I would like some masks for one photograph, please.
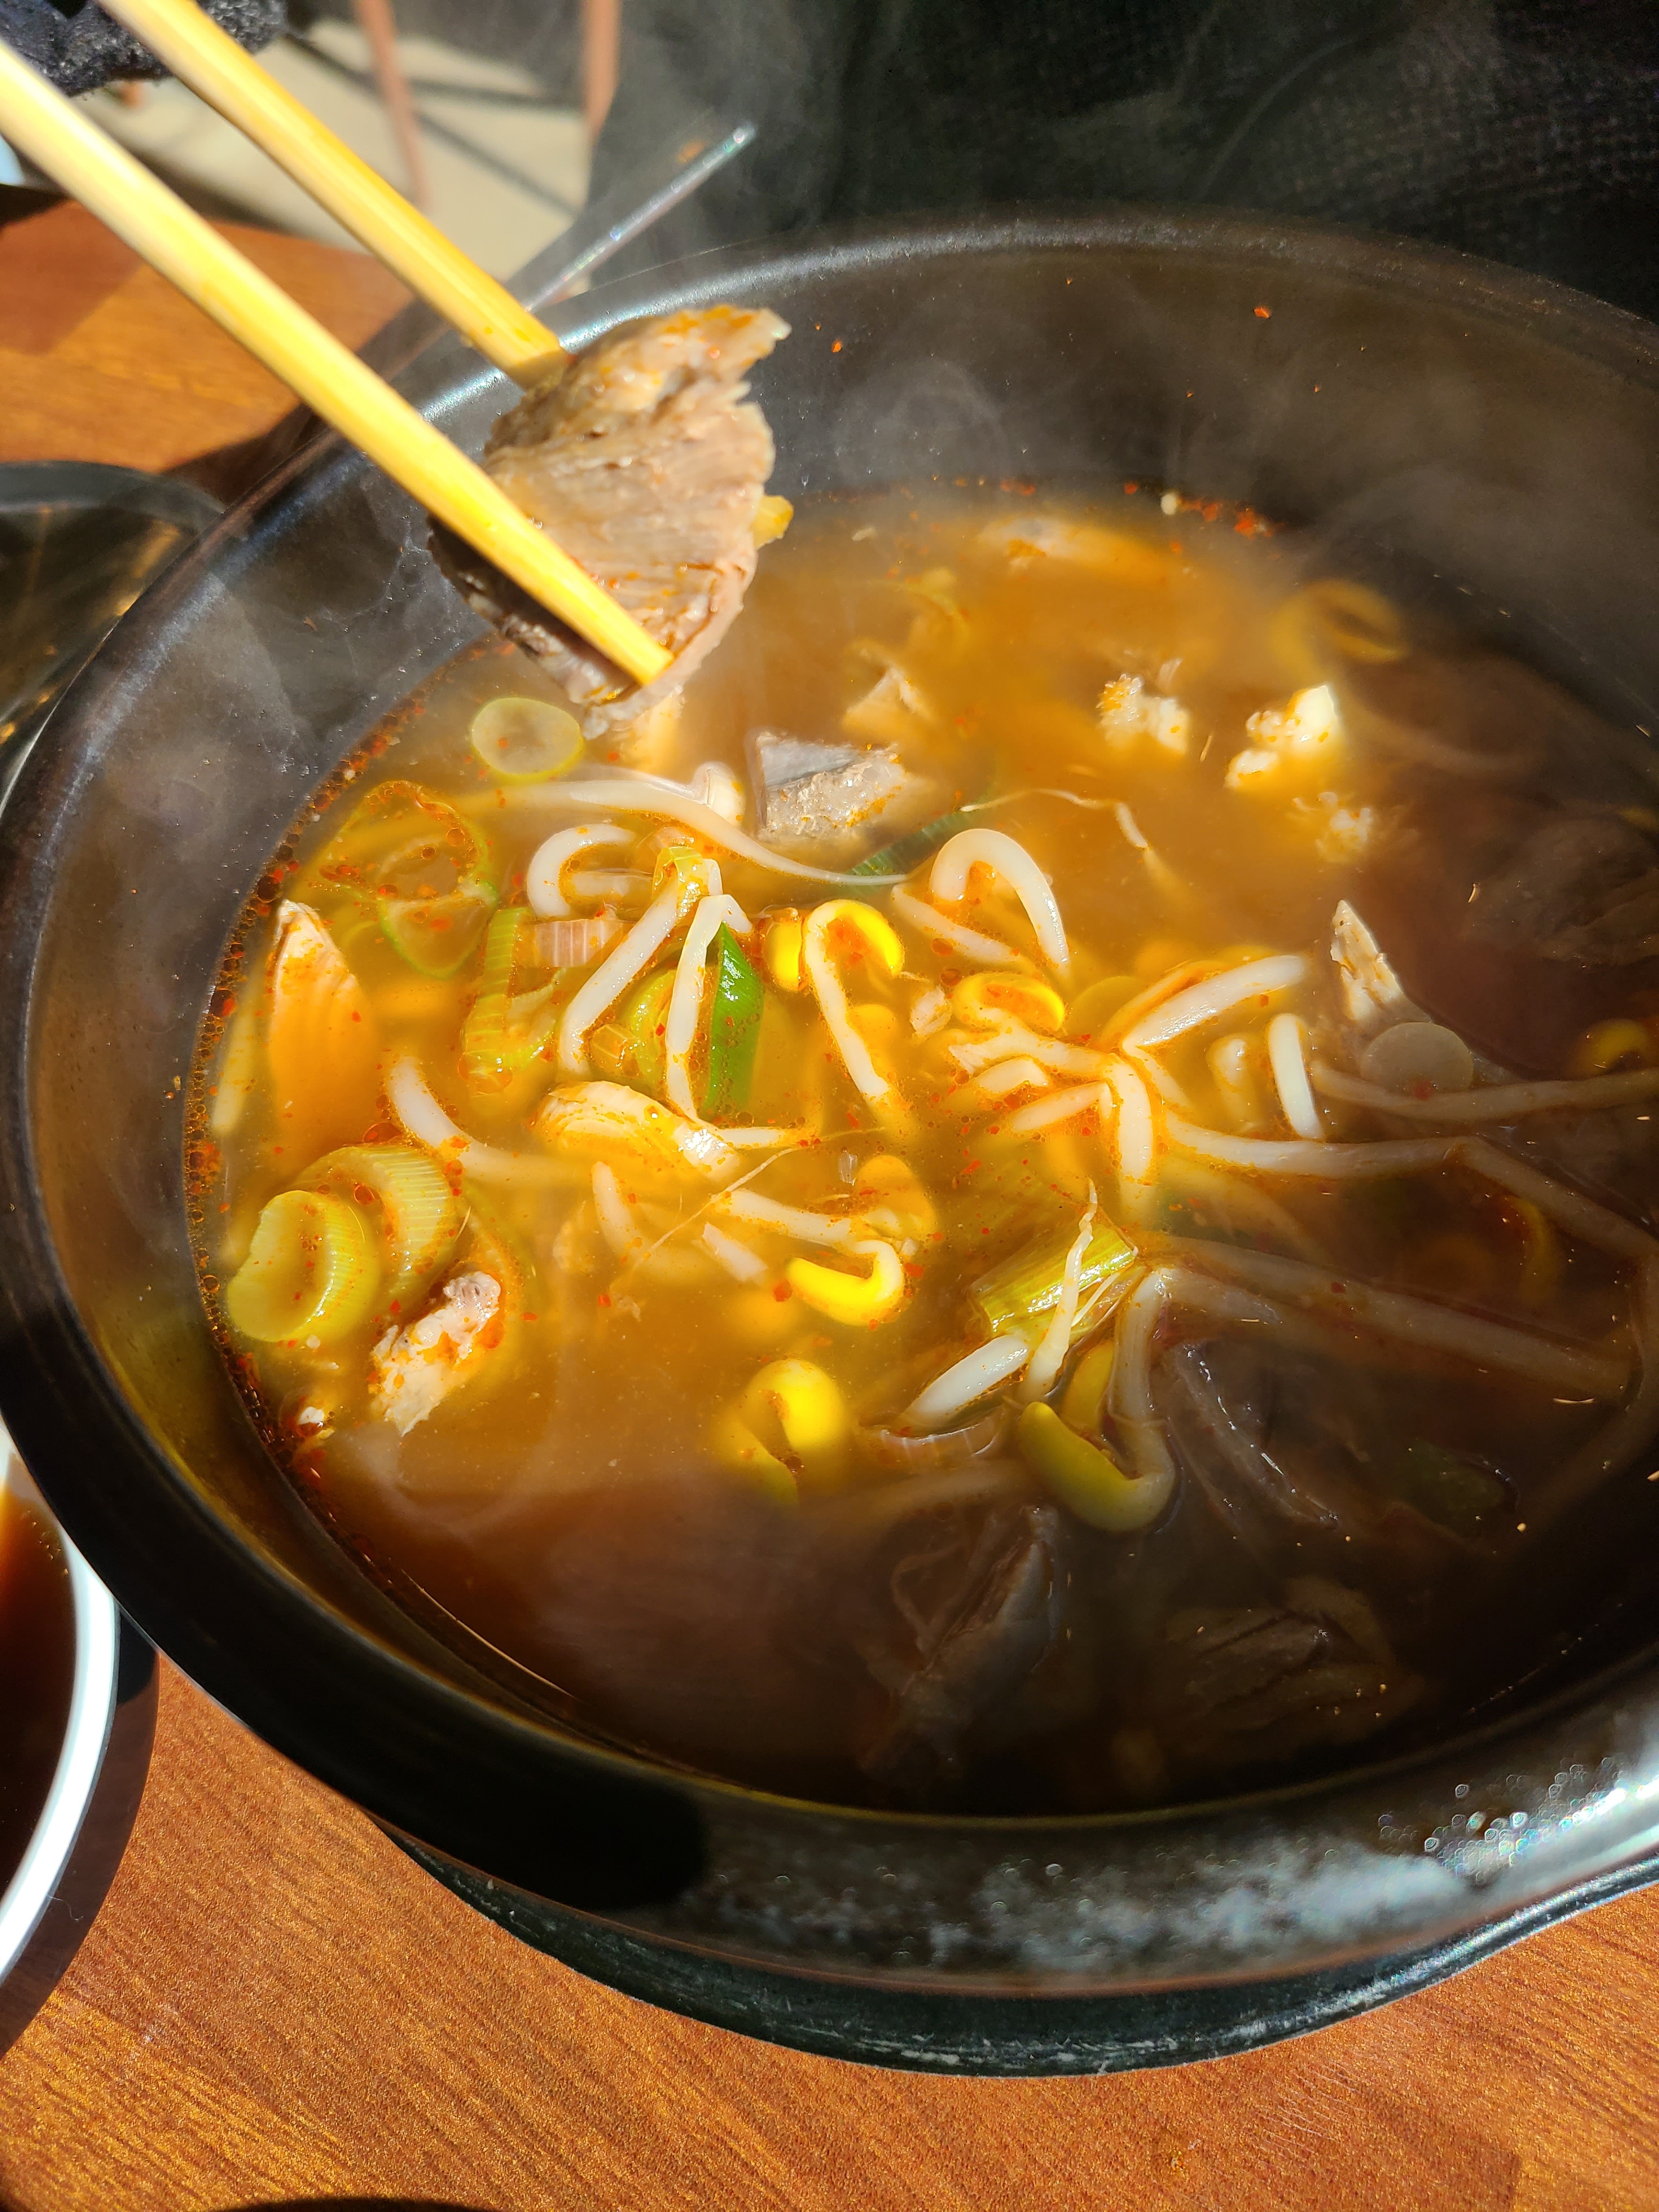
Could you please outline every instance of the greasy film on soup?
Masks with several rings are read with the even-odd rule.
[[[1659,811],[1617,732],[1515,656],[1307,555],[1294,532],[1164,489],[925,483],[788,510],[762,495],[772,447],[741,380],[781,326],[739,316],[643,326],[498,425],[489,465],[682,658],[641,695],[450,547],[439,557],[498,630],[441,670],[318,793],[246,909],[203,1036],[191,1159],[205,1291],[239,1383],[303,1497],[389,1591],[481,1668],[588,1734],[697,1771],[839,1802],[1018,1813],[1151,1806],[1331,1769],[1476,1718],[1570,1648],[1619,1552],[1648,1541],[1659,1358],[1652,1116],[1659,1091]]]

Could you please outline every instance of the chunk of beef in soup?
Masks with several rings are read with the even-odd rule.
[[[1051,1507],[1026,1504],[993,1509],[970,1536],[959,1526],[927,1529],[901,1549],[889,1573],[892,1618],[861,1641],[862,1656],[889,1700],[860,1751],[860,1763],[874,1781],[902,1800],[927,1802],[959,1776],[975,1741],[991,1736],[1001,1712],[1053,1651],[1061,1630],[1068,1579],[1060,1519]]]
[[[964,486],[815,502],[756,558],[769,442],[741,384],[776,326],[715,313],[621,332],[501,426],[490,466],[676,653],[674,712],[620,692],[544,626],[540,660],[489,637],[442,670],[354,761],[284,854],[276,910],[250,908],[199,1058],[192,1158],[204,1271],[234,1374],[309,1505],[439,1633],[596,1739],[677,1766],[823,1802],[955,1813],[1094,1812],[1263,1786],[1392,1754],[1548,1684],[1659,1547],[1659,1239],[1651,1233],[1659,1008],[1645,979],[1646,804],[1616,744],[1542,680],[1347,577],[1297,584],[1295,551],[1248,518]]]
[[[731,625],[754,574],[765,485],[775,462],[772,436],[759,407],[745,402],[747,373],[787,331],[773,313],[715,307],[630,325],[580,356],[562,377],[526,394],[492,429],[483,460],[488,474],[674,656],[672,666],[644,691],[617,696],[626,687],[612,665],[450,532],[439,529],[433,541],[441,563],[477,613],[547,665],[592,734],[628,721],[679,690]]]
[[[1152,1654],[1149,1703],[1158,1742],[1176,1768],[1212,1777],[1240,1766],[1268,1765],[1293,1759],[1314,1747],[1334,1747],[1373,1735],[1422,1695],[1422,1681],[1400,1664],[1364,1596],[1322,1577],[1303,1577],[1288,1583],[1276,1602],[1248,1608],[1191,1608],[1170,1616],[1162,1646]]]

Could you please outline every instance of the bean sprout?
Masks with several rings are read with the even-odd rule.
[[[1526,1505],[1528,1529],[1535,1534],[1547,1528],[1565,1511],[1579,1504],[1599,1485],[1650,1443],[1659,1424],[1659,1267],[1649,1260],[1638,1270],[1632,1303],[1632,1322],[1638,1355],[1638,1386],[1625,1407],[1560,1468],[1528,1495]]]
[[[1194,1240],[1170,1238],[1167,1244],[1193,1266],[1271,1297],[1340,1313],[1354,1325],[1426,1351],[1441,1352],[1559,1390],[1607,1399],[1618,1396],[1629,1382],[1629,1362],[1590,1347],[1522,1331],[1438,1303],[1340,1276],[1300,1261]]]
[[[1051,886],[1030,854],[1013,838],[998,830],[975,829],[959,832],[939,849],[927,881],[931,896],[954,903],[966,896],[971,868],[979,864],[1001,877],[1024,907],[1044,957],[1054,969],[1063,973],[1069,967],[1069,953],[1063,923]]]
[[[1314,1086],[1328,1097],[1402,1118],[1447,1123],[1500,1122],[1540,1112],[1591,1110],[1638,1102],[1659,1095],[1659,1068],[1642,1068],[1586,1079],[1493,1085],[1422,1097],[1395,1093],[1316,1061],[1311,1070]]]
[[[894,913],[923,934],[945,943],[965,957],[988,966],[1030,967],[1025,957],[1006,944],[949,919],[915,894],[897,888],[890,893],[890,903]]]
[[[1284,1115],[1298,1138],[1323,1142],[1327,1133],[1310,1085],[1304,1045],[1303,1025],[1294,1014],[1280,1013],[1269,1021],[1267,1034],[1269,1060]]]
[[[1048,1089],[1051,1080],[1046,1070],[1036,1060],[1025,1055],[997,1061],[974,1079],[973,1088],[990,1099],[999,1100],[1022,1088]]]
[[[854,901],[836,900],[815,907],[806,919],[801,961],[824,1019],[854,1085],[872,1107],[881,1111],[892,1098],[892,1086],[878,1071],[866,1042],[853,1025],[845,990],[830,951],[827,935],[838,921],[856,921],[866,932],[878,921],[890,938],[890,928],[874,912]],[[900,963],[896,958],[890,964],[890,972],[896,973]]]
[[[844,1247],[850,1244],[857,1232],[858,1224],[852,1217],[827,1217],[769,1198],[746,1188],[723,1193],[715,1202],[715,1208],[725,1216],[787,1235],[796,1241],[824,1247]]]
[[[900,1419],[906,1426],[923,1430],[940,1428],[988,1392],[1011,1380],[1025,1367],[1032,1354],[1027,1340],[1017,1332],[1008,1330],[962,1358],[933,1380],[905,1409]]]
[[[1104,1074],[1109,1063],[1107,1055],[1056,1039],[1042,1036],[1022,1024],[1009,1021],[988,1036],[967,1038],[949,1045],[950,1054],[964,1074],[976,1074],[1002,1059],[1019,1054],[1055,1072],[1097,1079]]]
[[[582,824],[552,834],[537,848],[525,872],[526,896],[532,912],[540,920],[570,918],[576,912],[566,896],[562,884],[563,872],[580,851],[619,848],[637,842],[634,832],[616,825],[595,823]]]
[[[586,1049],[586,1035],[623,994],[643,974],[678,922],[679,889],[672,884],[648,908],[567,1006],[557,1032],[556,1057],[561,1073],[577,1078],[590,1073]]]
[[[1121,1059],[1109,1064],[1108,1079],[1118,1103],[1115,1146],[1119,1172],[1125,1184],[1135,1188],[1143,1195],[1150,1194],[1154,1177],[1155,1128],[1151,1097],[1144,1080],[1127,1061]]]
[[[1470,1138],[1456,1141],[1451,1156],[1472,1172],[1534,1206],[1564,1230],[1620,1260],[1645,1268],[1659,1265],[1659,1241],[1623,1216],[1548,1176],[1486,1139]]]
[[[663,1089],[668,1103],[689,1120],[700,1121],[691,1089],[690,1061],[701,1011],[704,967],[708,953],[721,927],[729,927],[739,938],[750,934],[750,924],[743,910],[728,893],[701,899],[689,927],[675,975],[664,1032],[665,1066]]]
[[[736,1280],[747,1285],[765,1279],[770,1272],[765,1261],[750,1248],[724,1232],[712,1222],[705,1222],[701,1233],[701,1241],[722,1268]]]
[[[1275,955],[1231,969],[1177,993],[1155,1012],[1142,1018],[1121,1038],[1125,1049],[1139,1052],[1169,1042],[1188,1031],[1205,1025],[1251,1000],[1291,988],[1307,979],[1310,965],[1303,955]]]
[[[393,1111],[408,1137],[479,1182],[516,1182],[529,1185],[567,1185],[586,1178],[579,1170],[573,1173],[568,1164],[507,1152],[469,1136],[447,1114],[432,1092],[417,1062],[407,1054],[393,1060],[387,1073],[386,1092]]]
[[[1026,1403],[1045,1397],[1053,1387],[1070,1346],[1079,1298],[1083,1261],[1093,1232],[1097,1207],[1095,1188],[1091,1185],[1088,1204],[1063,1265],[1059,1297],[1047,1326],[1034,1351],[1018,1395]]]
[[[868,889],[902,883],[902,876],[862,876],[814,867],[779,854],[743,832],[711,806],[656,780],[631,782],[613,776],[525,787],[503,794],[504,805],[516,810],[594,808],[641,817],[677,821],[715,845],[772,872],[812,882]]]
[[[1171,1146],[1218,1164],[1268,1176],[1308,1176],[1328,1180],[1388,1177],[1443,1164],[1454,1156],[1453,1140],[1441,1137],[1364,1143],[1253,1139],[1212,1131],[1171,1115],[1165,1117],[1164,1132]]]
[[[1115,1109],[1115,1099],[1107,1085],[1093,1083],[1071,1087],[1032,1102],[1007,1117],[1002,1125],[1006,1133],[1012,1134],[1031,1133],[1055,1126],[1089,1110],[1099,1110],[1104,1117]]]
[[[1206,1059],[1226,1113],[1240,1133],[1251,1135],[1265,1126],[1265,1116],[1249,1042],[1243,1035],[1233,1034],[1218,1040],[1209,1049]]]

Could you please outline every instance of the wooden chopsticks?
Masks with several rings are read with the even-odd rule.
[[[271,369],[319,416],[353,442],[430,512],[642,685],[662,673],[672,657],[525,514],[486,473],[19,56],[0,41],[0,135],[22,151]],[[410,224],[424,221],[407,208]]]
[[[285,89],[191,0],[111,0],[108,8],[158,58],[280,165],[332,216],[494,364],[526,387],[546,378],[565,358],[558,339]]]

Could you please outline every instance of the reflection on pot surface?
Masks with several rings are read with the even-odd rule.
[[[1393,599],[1255,514],[1132,484],[1109,495],[967,484],[816,501],[765,554],[743,619],[683,693],[586,743],[550,677],[492,642],[468,649],[380,727],[309,806],[246,914],[204,1038],[191,1145],[201,1256],[219,1329],[268,1435],[313,1507],[416,1615],[517,1691],[591,1733],[704,1771],[838,1803],[1025,1814],[1135,1809],[1317,1774],[1445,1735],[1547,1676],[1620,1561],[1651,1544],[1652,1494],[1632,1470],[1659,1424],[1659,1244],[1649,1233],[1659,1056],[1659,821],[1609,727],[1425,589]]]

